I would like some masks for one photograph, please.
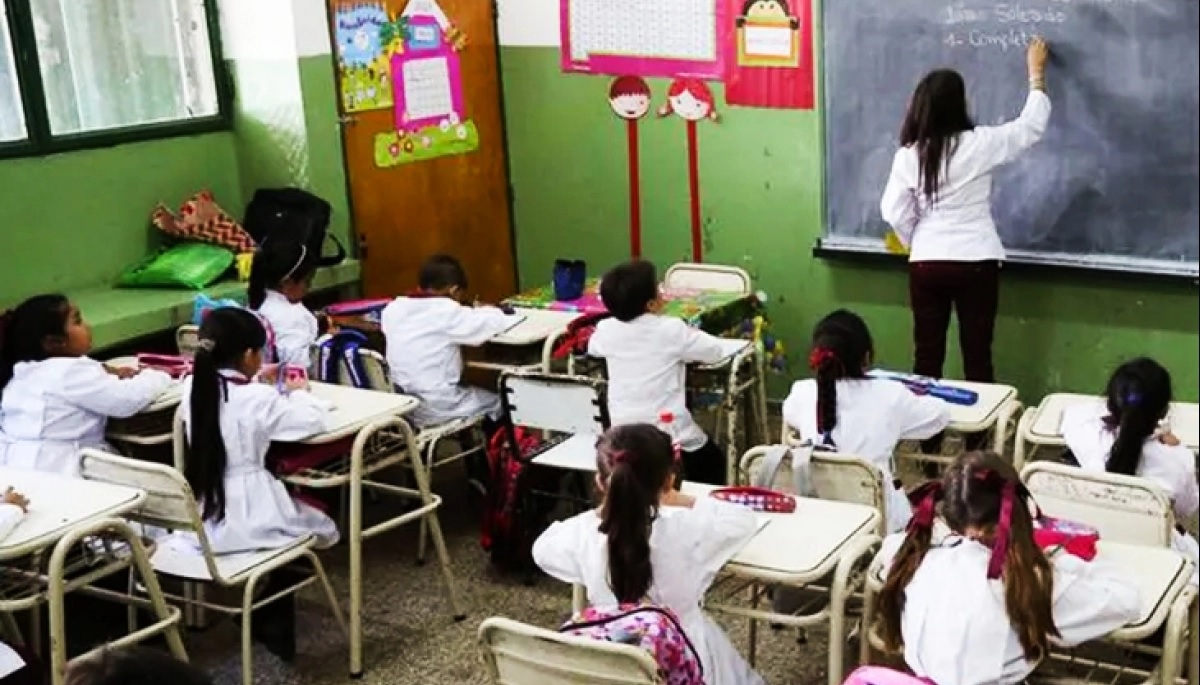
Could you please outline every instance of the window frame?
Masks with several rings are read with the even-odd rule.
[[[123,144],[232,130],[233,95],[231,79],[222,50],[217,0],[203,0],[211,54],[218,109],[216,114],[200,117],[143,124],[78,133],[56,135],[52,133],[39,60],[30,0],[0,0],[0,12],[7,12],[19,95],[25,120],[26,136],[24,140],[0,142],[0,159],[47,156],[67,152],[109,147]]]

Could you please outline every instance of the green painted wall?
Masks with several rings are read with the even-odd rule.
[[[880,362],[900,369],[910,365],[911,335],[905,272],[899,267],[837,264],[812,258],[811,247],[822,232],[819,121],[816,113],[724,108],[720,124],[702,123],[700,136],[701,192],[708,261],[744,266],[770,298],[770,317],[790,349],[794,375],[802,374],[808,331],[818,318],[836,307],[848,307],[866,316],[875,334]],[[560,73],[557,48],[503,48],[502,65],[520,277],[524,285],[547,282],[555,257],[585,258],[594,274],[628,255],[628,190],[624,123],[612,114],[606,102],[607,79]],[[1014,383],[1028,402],[1052,390],[1099,391],[1116,361],[1139,353],[1154,356],[1173,369],[1179,397],[1194,400],[1198,397],[1200,301],[1195,287],[1158,286],[1086,276],[1038,276],[1011,274],[1004,277],[995,351],[999,376]],[[663,266],[686,259],[690,249],[684,125],[676,118],[661,120],[649,117],[641,123],[643,219],[647,257]],[[960,374],[956,351],[946,374]],[[665,83],[652,84],[657,100],[665,96]]]
[[[37,158],[0,160],[0,306],[7,306],[37,292],[82,288],[112,281],[123,268],[143,256],[157,240],[148,215],[159,200],[174,208],[189,194],[206,187],[211,188],[220,202],[232,210],[241,207],[242,194],[238,183],[233,136],[226,132],[142,143]]]

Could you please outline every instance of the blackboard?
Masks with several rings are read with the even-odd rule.
[[[997,124],[1017,116],[1026,98],[1025,46],[1034,35],[1045,35],[1053,51],[1047,80],[1054,110],[1045,138],[1023,157],[994,176],[993,213],[1011,261],[1196,277],[1200,239],[1200,4],[1195,0],[1031,0],[1007,2],[988,0],[825,0],[823,10],[827,226],[822,248],[882,252],[883,224],[878,204],[897,145],[898,133],[911,91],[925,71],[939,67],[957,68],[967,80],[972,113],[978,125]]]

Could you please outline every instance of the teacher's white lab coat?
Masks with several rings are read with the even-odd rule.
[[[718,625],[704,613],[701,603],[716,574],[758,532],[757,518],[754,512],[746,508],[705,497],[698,499],[692,509],[671,508],[662,510],[653,524],[649,541],[653,579],[647,598],[650,603],[670,608],[679,617],[683,630],[701,657],[706,685],[763,685],[763,680],[742,657]],[[607,536],[599,531],[600,520],[597,511],[593,510],[551,525],[533,545],[533,558],[543,571],[560,581],[585,586],[589,603],[599,606],[615,606],[618,602],[609,584]]]
[[[836,383],[837,405],[837,424],[830,436],[838,453],[862,457],[880,469],[883,473],[889,532],[903,531],[912,515],[911,506],[903,490],[893,487],[894,473],[893,462],[896,445],[901,440],[921,440],[931,438],[945,429],[951,420],[948,404],[934,397],[916,395],[899,382],[890,379],[841,379]],[[817,383],[812,379],[795,382],[783,405],[783,417],[786,424],[798,432],[802,440],[822,445],[823,437],[817,431]]]
[[[1195,455],[1184,445],[1169,446],[1152,437],[1144,443],[1137,475],[1150,481],[1162,489],[1172,502],[1177,520],[1186,522],[1200,510],[1200,491],[1194,469]],[[1068,407],[1064,410],[1060,430],[1068,447],[1082,468],[1095,472],[1107,472],[1106,465],[1117,435],[1102,422],[1108,411],[1101,402],[1090,402]],[[1192,578],[1192,585],[1200,584],[1200,546],[1194,537],[1176,530],[1172,539],[1172,547],[1191,559],[1198,569]]]
[[[405,393],[417,397],[421,403],[410,416],[419,425],[435,425],[458,419],[485,415],[493,419],[499,418],[501,405],[497,394],[461,384],[463,365],[460,346],[480,346],[520,321],[520,317],[508,315],[496,307],[467,307],[448,297],[399,297],[385,307],[381,315],[381,327],[386,339],[386,355],[393,383]]]
[[[127,418],[143,410],[165,391],[173,380],[165,373],[147,369],[130,379],[121,379],[107,372],[103,364],[87,357],[58,357],[36,362],[22,362],[15,365],[13,378],[3,390],[0,399],[0,465],[78,477],[79,471],[79,449],[90,448],[111,451],[104,439],[108,417]]]
[[[273,385],[246,381],[234,372],[224,372],[219,422],[227,454],[224,482],[226,509],[223,521],[205,521],[205,530],[214,553],[225,554],[283,547],[303,535],[314,534],[319,549],[337,544],[339,534],[335,523],[324,513],[309,505],[293,499],[285,485],[266,468],[266,455],[272,441],[295,442],[326,431],[330,407],[309,392],[298,390],[283,394]],[[181,409],[189,439],[191,434],[190,378],[185,381],[184,398]],[[184,547],[198,552],[194,535],[178,534],[171,543],[177,549],[179,539],[191,544]]]
[[[991,549],[977,542],[951,534],[939,525],[934,545],[927,553],[906,590],[901,624],[905,661],[916,675],[943,685],[1014,685],[1023,681],[1037,665],[1026,660],[1016,632],[1012,628],[1006,610],[1003,581],[986,578]],[[1103,636],[1137,619],[1141,611],[1138,588],[1123,576],[1120,569],[1098,559],[1088,563],[1062,552],[1050,558],[1054,570],[1052,615],[1061,637],[1057,642],[1071,647]],[[889,567],[905,536],[897,533],[884,540],[878,561]]]
[[[301,302],[291,303],[287,297],[276,291],[267,289],[263,303],[256,312],[269,324],[274,336],[274,341],[276,362],[309,369],[311,364],[311,348],[318,338],[319,326],[316,316]]]
[[[682,319],[645,313],[628,323],[612,318],[599,321],[589,341],[587,354],[605,359],[608,373],[607,401],[612,425],[639,423],[658,424],[663,412],[673,414],[672,430],[682,449],[690,452],[702,449],[709,439],[692,417],[686,405],[686,364],[691,363],[716,363],[725,358],[726,353],[719,339],[687,324]]]

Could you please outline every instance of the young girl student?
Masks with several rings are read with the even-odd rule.
[[[386,339],[386,355],[393,382],[407,394],[417,397],[422,403],[411,415],[417,425],[431,425],[483,415],[493,420],[499,418],[501,404],[498,395],[483,389],[464,385],[461,381],[463,366],[461,347],[481,345],[521,320],[495,307],[463,305],[460,301],[467,289],[467,274],[457,259],[446,255],[435,255],[424,263],[419,272],[419,290],[395,299],[381,313],[381,327]]]
[[[892,464],[894,451],[899,440],[931,438],[944,430],[950,421],[948,404],[936,398],[916,395],[899,382],[865,376],[874,356],[873,342],[866,324],[858,315],[846,310],[838,310],[828,315],[817,324],[813,332],[810,365],[817,378],[795,382],[783,406],[783,420],[805,440],[868,460],[881,470],[887,493],[886,510],[889,532],[903,530],[911,515],[911,507],[905,493],[894,479]]]
[[[151,370],[114,369],[90,358],[91,332],[78,308],[61,294],[46,294],[28,299],[0,318],[0,465],[76,476],[79,472],[79,449],[87,447],[110,451],[104,440],[108,417],[132,417],[152,403],[172,382],[167,373]]]
[[[311,348],[318,338],[320,328],[316,317],[303,303],[317,268],[317,256],[309,254],[308,248],[301,243],[286,241],[266,241],[254,256],[248,288],[248,305],[266,321],[274,335],[274,361],[308,369],[311,363]]]
[[[882,637],[889,650],[903,649],[905,661],[916,676],[941,685],[1014,685],[1023,681],[1048,652],[1052,638],[1058,645],[1073,646],[1105,635],[1137,618],[1141,610],[1137,588],[1116,568],[1097,558],[1089,563],[1061,551],[1046,553],[1034,541],[1029,495],[1012,466],[992,453],[971,452],[961,456],[940,481],[929,483],[916,493],[919,503],[907,533],[888,536],[879,555],[889,571],[878,601]],[[945,526],[934,526],[938,503]]]
[[[308,392],[306,380],[289,380],[281,392],[275,383],[253,382],[262,365],[262,349],[266,342],[265,328],[253,313],[237,308],[219,308],[208,314],[201,325],[192,378],[187,379],[182,407],[188,438],[185,475],[201,504],[207,537],[215,554],[225,554],[275,548],[289,544],[299,536],[314,534],[320,548],[336,544],[339,535],[333,520],[315,508],[292,499],[284,485],[269,472],[264,461],[272,441],[293,442],[322,432],[327,426],[328,408]]]
[[[1117,368],[1108,383],[1106,407],[1096,403],[1085,403],[1069,407],[1062,413],[1061,432],[1067,445],[1081,467],[1088,470],[1142,477],[1161,487],[1173,503],[1177,519],[1186,521],[1200,511],[1200,494],[1194,469],[1194,454],[1168,431],[1161,430],[1160,425],[1167,418],[1172,397],[1171,377],[1168,371],[1152,359],[1139,358],[1126,362]],[[1177,529],[1171,545],[1200,565],[1200,549],[1195,538]],[[1200,576],[1199,571],[1191,578],[1194,586]]]
[[[758,530],[754,511],[710,498],[692,498],[673,489],[676,473],[671,437],[649,424],[632,424],[612,428],[598,440],[596,485],[604,500],[600,508],[551,525],[533,544],[533,557],[542,570],[561,581],[585,586],[590,603],[601,606],[644,602],[671,609],[679,617],[682,628],[699,655],[707,685],[761,685],[763,681],[742,658],[717,624],[703,613],[701,602],[716,574]]]

